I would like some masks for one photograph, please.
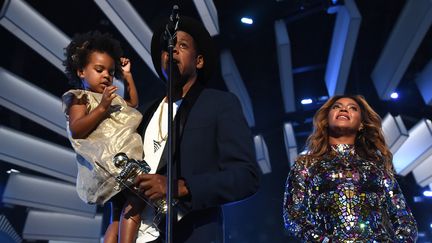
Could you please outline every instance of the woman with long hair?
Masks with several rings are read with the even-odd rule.
[[[306,242],[415,242],[417,235],[417,227],[414,219],[395,178],[392,163],[392,154],[385,143],[379,115],[373,110],[362,96],[333,96],[316,112],[313,122],[314,130],[306,142],[307,153],[298,157],[288,176],[284,195],[283,214],[286,229],[297,237]]]

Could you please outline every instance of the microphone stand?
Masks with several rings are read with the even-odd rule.
[[[165,234],[167,243],[173,243],[173,222],[174,218],[173,197],[174,182],[173,177],[173,158],[174,136],[173,124],[174,126],[173,117],[173,100],[174,96],[173,71],[173,66],[176,65],[173,61],[173,51],[175,44],[176,33],[179,16],[178,13],[178,6],[174,4],[171,16],[166,28],[165,32],[166,32],[165,36],[168,37],[168,52],[169,56],[168,71],[169,69],[168,76],[167,94],[168,104],[168,124],[167,143],[168,147],[167,150],[168,154],[167,163],[167,191],[166,200],[167,204],[166,221],[166,230]]]

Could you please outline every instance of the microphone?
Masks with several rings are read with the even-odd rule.
[[[168,31],[170,36],[172,37],[175,36],[175,32],[177,31],[178,24],[179,18],[180,20],[179,13],[179,9],[178,5],[174,5],[172,11],[172,12],[169,18],[169,21],[167,25],[167,31]]]
[[[172,11],[171,15],[170,16],[170,20],[172,23],[176,23],[178,21],[179,17],[179,9],[178,5],[174,5]]]
[[[173,49],[176,43],[176,31],[177,31],[180,18],[179,15],[179,9],[178,5],[174,5],[171,14],[165,27],[165,30],[163,34],[164,44],[166,48],[164,50],[170,53],[170,50],[174,50]],[[176,84],[178,79],[179,76],[180,78],[180,73],[177,65],[173,63],[172,57],[172,53],[171,53],[166,63],[166,68],[162,67],[162,73],[166,80],[169,80],[169,66],[173,69],[171,74],[172,82]],[[169,65],[172,64],[172,66]]]

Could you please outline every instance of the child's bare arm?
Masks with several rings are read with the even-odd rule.
[[[131,65],[130,60],[126,58],[121,58],[121,62],[122,66],[124,79],[127,84],[127,91],[129,95],[129,99],[125,100],[128,105],[135,108],[138,106],[139,100],[138,94],[136,88],[131,71],[130,72]]]
[[[74,139],[82,139],[87,137],[98,125],[106,116],[107,112],[112,101],[115,97],[115,92],[118,88],[114,86],[109,86],[104,90],[101,102],[96,108],[89,113],[88,114],[85,101],[74,98],[71,106],[69,110],[69,127],[72,134],[71,134]]]

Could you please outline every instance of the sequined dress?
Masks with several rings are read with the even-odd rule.
[[[331,146],[331,153],[323,158],[312,163],[308,168],[304,163],[311,158],[306,155],[299,157],[288,175],[285,191],[283,209],[283,215],[286,229],[304,242],[415,242],[417,235],[417,226],[394,176],[385,171],[383,164],[362,159],[356,153],[353,145],[340,144]]]

